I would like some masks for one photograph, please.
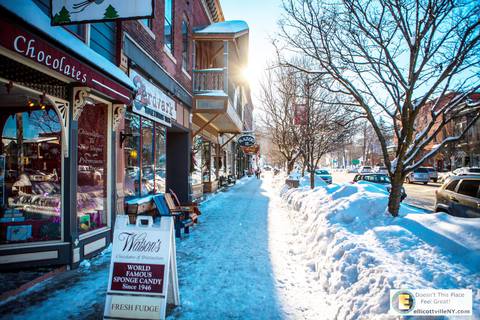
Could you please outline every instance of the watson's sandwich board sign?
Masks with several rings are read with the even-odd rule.
[[[154,0],[51,0],[51,25],[63,25],[79,23],[93,22],[123,19],[153,18],[154,6]]]
[[[176,267],[175,240],[173,230],[173,217],[162,217],[159,223],[153,223],[152,217],[148,216],[142,217],[137,217],[137,224],[131,226],[128,222],[128,215],[118,215],[116,221],[114,235],[109,281],[104,314],[104,319],[165,319],[166,303],[180,305]]]

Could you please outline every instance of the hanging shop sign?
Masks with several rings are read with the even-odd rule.
[[[260,150],[260,146],[257,144],[256,144],[252,146],[242,147],[244,154],[251,155],[258,154],[259,150]]]
[[[173,217],[163,217],[155,224],[151,216],[138,216],[135,224],[129,224],[129,219],[127,215],[118,215],[116,221],[113,242],[108,288],[104,313],[104,319],[165,319],[165,315],[167,302],[174,305],[180,304],[176,263],[176,256],[175,241],[173,229]]]
[[[93,69],[61,50],[51,45],[46,41],[0,18],[0,45],[32,61],[71,79],[75,82],[95,89],[123,103],[130,104],[131,91],[97,72]]]
[[[150,82],[134,70],[130,70],[130,77],[135,85],[136,95],[133,105],[133,111],[138,114],[163,124],[167,126],[171,126],[172,119],[176,119],[176,108],[175,101],[164,93],[162,90]]]
[[[297,125],[306,125],[307,123],[308,118],[307,109],[307,105],[305,104],[295,104],[294,107],[294,124]]]
[[[238,138],[237,143],[242,147],[249,147],[255,145],[256,139],[255,141],[255,136],[251,134],[243,134]]]
[[[130,19],[153,18],[154,8],[154,0],[90,0],[51,0],[51,25],[62,25],[92,22],[108,21],[121,19],[125,20]]]

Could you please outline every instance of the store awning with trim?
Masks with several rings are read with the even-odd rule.
[[[134,87],[132,80],[117,66],[101,55],[93,50],[83,42],[69,32],[63,26],[50,26],[50,17],[46,14],[31,0],[16,0],[14,1],[4,1],[0,2],[0,6],[17,19],[21,20],[27,27],[31,27],[35,33],[30,38],[37,42],[42,40],[51,45],[50,50],[56,50],[56,46],[67,54],[79,60],[86,65],[91,66],[95,70],[96,76],[92,81],[92,88],[127,104],[131,99],[133,93]],[[8,48],[4,43],[8,41],[9,46],[14,46],[10,44],[11,39],[14,35],[5,33],[9,32],[17,32],[19,36],[25,37],[30,34],[30,30],[25,30],[19,25],[10,24],[10,30],[2,29],[3,34],[0,35],[3,41],[2,45]],[[2,23],[7,24],[2,14]],[[26,57],[36,62],[31,56]]]

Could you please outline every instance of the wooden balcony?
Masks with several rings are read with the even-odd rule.
[[[213,68],[209,69],[193,70],[193,88],[194,94],[199,93],[204,93],[212,91],[222,91],[226,92],[225,83],[226,75],[225,77],[226,69],[222,68]]]

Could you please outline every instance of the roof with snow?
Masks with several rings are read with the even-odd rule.
[[[0,1],[0,7],[4,8],[26,23],[49,37],[54,41],[89,62],[98,69],[103,71],[114,79],[132,89],[134,88],[132,80],[120,69],[104,57],[93,50],[84,43],[69,32],[63,26],[51,26],[50,19],[32,0],[15,0],[13,1]]]
[[[198,38],[204,36],[225,36],[229,37],[234,38],[241,36],[249,32],[249,26],[245,21],[239,20],[232,20],[230,21],[226,21],[214,23],[203,28],[194,31],[194,36]]]

